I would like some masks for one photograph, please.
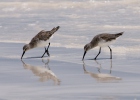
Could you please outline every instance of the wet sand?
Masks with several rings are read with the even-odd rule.
[[[43,99],[52,100],[73,100],[71,99],[78,100],[140,100],[140,82],[139,78],[140,74],[139,60],[139,56],[135,57],[135,55],[127,56],[122,55],[118,57],[115,53],[112,60],[108,59],[109,55],[102,53],[99,57],[97,61],[91,60],[87,60],[91,58],[91,55],[95,56],[92,52],[86,55],[86,59],[83,63],[81,60],[83,52],[83,49],[73,49],[54,47],[50,47],[50,53],[51,57],[39,58],[30,58],[33,57],[38,57],[42,55],[44,51],[44,48],[35,49],[30,51],[25,54],[23,61],[20,60],[22,52],[22,46],[25,44],[19,43],[2,43],[1,41],[0,46],[1,51],[0,53],[1,57],[0,58],[0,68],[1,66],[0,75],[0,100],[45,100]]]

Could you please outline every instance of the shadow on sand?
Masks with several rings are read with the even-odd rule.
[[[39,81],[42,82],[48,81],[51,80],[53,81],[55,85],[60,85],[60,81],[57,77],[50,69],[49,65],[48,65],[50,60],[48,59],[47,58],[47,62],[44,62],[43,58],[42,61],[45,65],[45,67],[38,66],[34,66],[29,64],[27,64],[24,62],[22,61],[24,60],[21,60],[23,64],[23,67],[28,70],[32,70],[31,71],[34,75],[39,77]]]

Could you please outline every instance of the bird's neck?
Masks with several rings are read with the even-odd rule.
[[[95,43],[90,42],[90,43],[87,44],[89,45],[91,49],[97,46]]]
[[[30,44],[26,44],[28,45],[28,50],[32,49],[33,47],[34,49],[34,45],[33,45],[29,43]]]

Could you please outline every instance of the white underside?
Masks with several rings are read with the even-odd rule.
[[[37,45],[37,47],[44,47],[49,44],[50,41],[48,40],[46,41],[39,41]]]
[[[114,43],[116,41],[114,40],[106,42],[105,40],[101,40],[98,44],[98,46],[103,47],[108,46]]]

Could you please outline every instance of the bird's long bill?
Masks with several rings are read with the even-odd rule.
[[[25,53],[25,51],[23,51],[21,58],[22,60],[22,58]]]
[[[85,54],[86,56],[86,50],[83,55],[82,61],[83,59],[84,61]]]

